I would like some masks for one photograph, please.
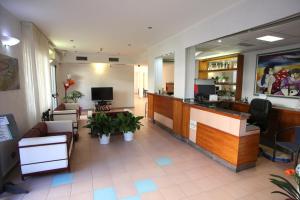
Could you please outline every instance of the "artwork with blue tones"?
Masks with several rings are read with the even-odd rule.
[[[172,164],[172,160],[168,157],[161,157],[157,159],[156,162],[159,166],[166,166]]]
[[[120,199],[123,200],[141,200],[140,197],[136,196],[129,196],[131,197],[127,197]]]
[[[52,180],[52,186],[54,187],[62,185],[69,184],[73,183],[73,174],[71,173],[67,173],[63,174],[55,175]]]
[[[94,200],[117,200],[117,196],[115,190],[112,188],[105,188],[101,189],[98,189],[94,191]]]
[[[146,179],[144,180],[140,180],[135,182],[135,186],[139,194],[147,192],[152,192],[157,190],[157,185],[150,179]]]

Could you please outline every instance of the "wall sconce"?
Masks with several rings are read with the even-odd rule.
[[[2,45],[7,46],[12,46],[16,45],[21,41],[18,39],[13,37],[0,35],[0,40],[2,44]]]

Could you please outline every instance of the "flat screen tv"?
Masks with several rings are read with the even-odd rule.
[[[95,101],[109,101],[113,100],[113,88],[111,87],[94,87],[96,88],[91,88],[91,92],[92,100]]]

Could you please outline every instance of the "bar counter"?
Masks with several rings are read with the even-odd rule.
[[[215,107],[212,107],[206,104],[197,104],[193,102],[183,102],[183,100],[175,97],[149,93],[148,96],[148,117],[156,123],[166,128],[176,136],[225,166],[234,171],[239,171],[250,167],[254,167],[257,159],[259,140],[259,131],[258,127],[252,126],[247,126],[247,120],[250,115],[247,113]]]

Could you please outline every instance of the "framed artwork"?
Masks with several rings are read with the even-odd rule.
[[[269,96],[287,97],[298,98],[300,97],[300,49],[291,50],[257,55],[256,77],[255,88],[255,94],[265,94]]]
[[[0,91],[2,91],[15,90],[20,89],[19,71],[18,60],[15,58],[0,54]]]

